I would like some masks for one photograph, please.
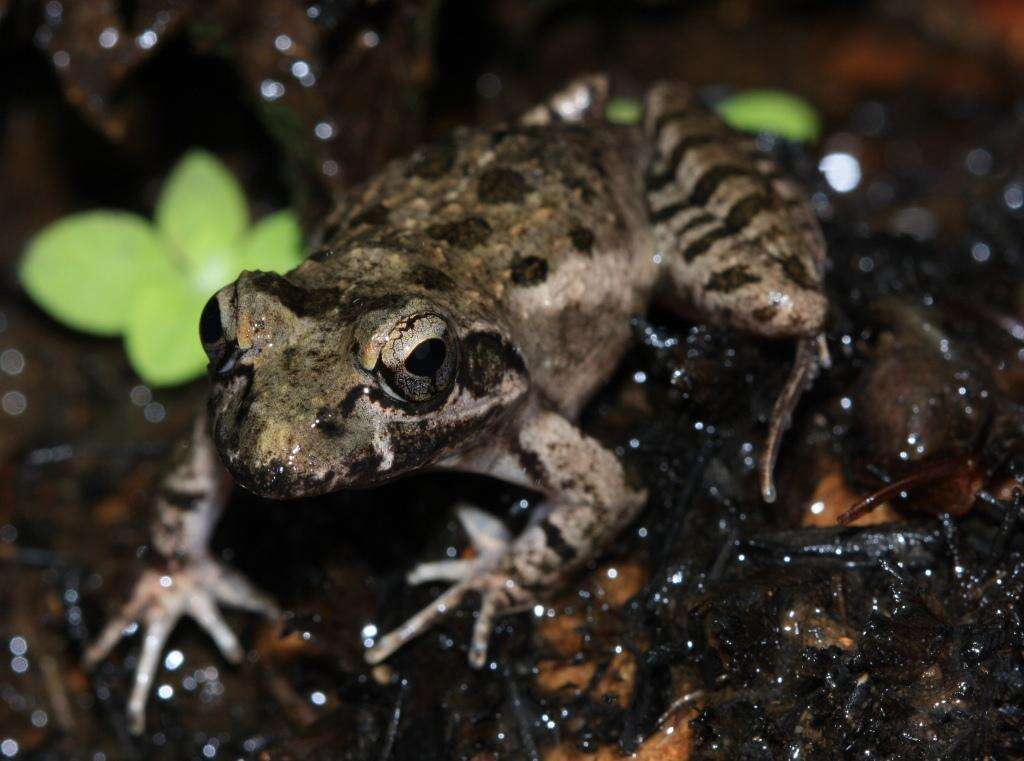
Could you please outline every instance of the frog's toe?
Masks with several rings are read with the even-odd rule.
[[[795,359],[788,377],[774,404],[769,422],[769,429],[758,468],[759,484],[763,500],[767,503],[773,503],[778,496],[774,480],[774,472],[783,435],[790,425],[792,416],[803,393],[811,386],[821,367],[827,367],[830,362],[827,345],[822,335],[798,339]]]
[[[260,614],[272,620],[277,619],[281,614],[280,609],[272,597],[261,590],[242,574],[227,566],[219,565],[217,573],[211,586],[211,590],[217,601],[229,606]]]
[[[468,593],[475,592],[480,594],[480,609],[474,627],[469,656],[470,663],[475,667],[482,666],[486,659],[487,645],[496,615],[524,604],[522,589],[501,567],[507,557],[511,540],[510,533],[501,521],[488,513],[472,507],[461,506],[456,513],[465,530],[475,554],[474,558],[437,561],[418,564],[407,576],[408,583],[415,584],[436,581],[454,582],[452,587],[397,628],[381,637],[364,655],[371,665],[383,661],[409,641],[421,634],[459,605]]]
[[[423,608],[399,627],[382,636],[364,655],[366,661],[374,665],[385,660],[404,645],[422,633],[460,604],[465,595],[472,589],[472,581],[463,581],[453,586],[427,606]]]
[[[163,649],[170,634],[181,615],[181,610],[177,605],[172,609],[157,607],[150,608],[146,613],[143,643],[127,705],[128,728],[131,733],[137,735],[143,733],[145,726],[145,707],[150,688],[155,679]]]
[[[141,622],[143,629],[142,647],[127,707],[129,730],[135,734],[141,733],[145,725],[145,708],[148,695],[158,669],[162,652],[169,636],[182,616],[191,616],[211,637],[228,662],[239,663],[243,658],[244,650],[218,607],[222,604],[258,612],[273,618],[279,614],[275,603],[240,574],[212,559],[204,558],[191,561],[180,569],[170,572],[147,569],[138,580],[131,599],[107,625],[93,644],[85,651],[83,662],[88,669],[105,658],[134,622]]]
[[[435,581],[458,582],[471,579],[475,576],[494,568],[505,553],[510,543],[510,533],[501,521],[488,513],[470,506],[462,506],[457,509],[457,516],[465,530],[475,555],[473,559],[457,559],[427,562],[418,564],[406,576],[408,583],[414,585]]]
[[[469,663],[476,668],[483,666],[486,661],[488,643],[495,619],[502,613],[519,609],[529,601],[521,587],[507,574],[499,570],[480,570],[479,565],[473,576],[456,584],[397,628],[381,637],[365,654],[366,661],[372,665],[382,662],[407,643],[424,632],[458,606],[469,592],[478,592],[480,596],[480,608],[474,626],[469,653]]]
[[[471,575],[475,565],[475,560],[457,559],[421,563],[416,566],[407,574],[406,579],[409,584],[414,585],[438,581],[442,581],[454,583],[461,581]]]
[[[515,588],[510,579],[501,575],[493,575],[489,580],[487,587],[481,591],[481,604],[474,626],[468,657],[470,665],[474,668],[482,668],[487,660],[488,645],[496,617],[502,613],[519,607],[524,601],[514,599],[510,591]]]

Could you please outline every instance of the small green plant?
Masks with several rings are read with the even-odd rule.
[[[773,133],[792,141],[814,141],[819,137],[821,130],[821,120],[815,108],[801,97],[785,91],[763,89],[742,91],[726,97],[715,106],[719,114],[729,125],[741,131]]]
[[[301,261],[301,231],[293,211],[277,211],[251,226],[248,207],[241,185],[221,161],[208,152],[193,149],[176,164],[158,196],[153,222],[126,211],[97,210],[74,214],[54,222],[36,234],[29,243],[19,267],[20,282],[31,298],[54,318],[72,328],[100,336],[123,336],[128,360],[143,381],[153,386],[173,386],[199,377],[208,363],[198,338],[198,318],[209,296],[246,269],[285,272]]]
[[[820,136],[821,122],[817,111],[805,100],[791,93],[779,90],[746,90],[728,96],[714,106],[718,113],[729,125],[738,130],[756,133],[761,132],[772,133],[793,141],[814,141]],[[605,110],[605,118],[614,124],[633,125],[641,122],[643,114],[643,104],[636,98],[617,97],[610,100]]]
[[[615,97],[610,99],[605,109],[605,118],[611,123],[625,125],[639,124],[643,116],[643,104],[639,99],[626,97]]]

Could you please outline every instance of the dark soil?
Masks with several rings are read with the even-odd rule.
[[[1024,546],[1017,486],[1024,391],[1024,121],[1018,70],[1024,15],[993,3],[742,2],[494,3],[139,0],[118,2],[0,2],[0,220],[0,664],[0,755],[36,759],[226,758],[391,760],[610,759],[635,751],[644,759],[1024,758]],[[549,605],[503,620],[492,643],[494,667],[474,673],[465,662],[472,611],[463,611],[374,671],[362,661],[363,639],[398,623],[438,592],[405,586],[402,574],[417,561],[462,551],[466,542],[451,512],[457,500],[477,503],[521,526],[534,496],[485,479],[424,475],[373,491],[292,503],[271,503],[237,492],[215,539],[216,548],[289,610],[281,630],[237,612],[230,619],[251,651],[244,667],[230,667],[191,622],[177,628],[149,704],[147,733],[136,740],[125,731],[124,707],[139,641],[135,635],[92,675],[78,666],[83,647],[129,590],[145,550],[149,498],[160,461],[204,397],[204,384],[154,393],[133,376],[117,343],[71,334],[38,311],[19,290],[13,270],[27,237],[71,210],[113,205],[149,214],[161,179],[184,148],[203,144],[223,156],[244,181],[257,214],[292,203],[312,222],[335,190],[368,175],[386,159],[461,122],[494,121],[516,113],[577,72],[608,69],[621,93],[636,95],[655,77],[685,78],[713,99],[734,89],[771,85],[803,94],[821,110],[827,130],[816,146],[768,145],[806,184],[827,232],[831,261],[829,342],[835,362],[804,400],[780,457],[780,503],[768,507],[758,499],[753,466],[793,349],[655,313],[635,322],[637,346],[585,415],[586,428],[618,451],[652,491],[648,509],[577,583]],[[945,480],[911,491],[846,529],[835,518],[863,495],[943,462]],[[842,194],[817,168],[823,156],[853,156],[861,178]],[[100,46],[98,34],[110,28],[127,41],[159,28],[152,45]],[[920,439],[905,446],[904,419],[920,424]],[[316,75],[304,85],[294,71],[299,60]]]

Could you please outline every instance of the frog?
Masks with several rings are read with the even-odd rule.
[[[265,497],[287,499],[369,487],[409,474],[436,469],[484,474],[541,495],[526,529],[513,538],[503,522],[479,507],[461,507],[457,514],[474,552],[466,557],[422,562],[409,572],[408,582],[451,584],[436,600],[365,649],[368,664],[379,664],[472,596],[479,601],[467,652],[474,667],[488,663],[488,642],[496,617],[528,608],[554,594],[639,514],[648,496],[614,451],[579,428],[580,410],[609,377],[633,340],[631,320],[659,302],[687,318],[710,321],[767,339],[796,341],[795,359],[772,410],[757,475],[764,501],[777,497],[772,476],[782,436],[799,399],[829,358],[824,333],[826,247],[816,217],[799,185],[748,135],[731,130],[685,83],[664,80],[647,87],[640,122],[620,125],[604,118],[611,91],[607,75],[580,76],[516,120],[490,126],[461,128],[392,162],[341,200],[311,239],[308,257],[289,273],[245,272],[213,296],[200,317],[199,334],[209,358],[210,399],[157,488],[151,538],[153,563],[84,655],[87,667],[104,660],[133,620],[145,630],[127,711],[132,732],[144,730],[146,700],[167,639],[181,617],[193,617],[232,663],[244,652],[219,608],[230,605],[275,618],[281,614],[274,600],[209,552],[209,539],[235,483]]]

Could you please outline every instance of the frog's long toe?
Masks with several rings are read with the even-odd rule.
[[[778,496],[774,482],[774,472],[783,435],[790,426],[792,415],[803,393],[811,386],[821,367],[828,367],[830,363],[827,347],[823,335],[798,339],[794,363],[786,382],[775,401],[769,423],[769,430],[759,467],[759,481],[763,500],[768,503],[773,503]]]
[[[127,708],[129,730],[134,734],[142,733],[145,725],[145,707],[150,688],[155,678],[163,650],[169,636],[182,616],[190,616],[210,635],[225,658],[232,663],[240,663],[244,653],[242,646],[221,613],[219,603],[260,613],[274,619],[280,614],[276,604],[242,575],[211,559],[196,560],[172,574],[151,569],[145,571],[137,583],[131,599],[107,625],[96,640],[85,652],[83,661],[86,668],[91,668],[106,656],[126,633],[128,625],[137,621],[143,625],[142,647]]]
[[[494,568],[498,559],[505,553],[510,541],[510,534],[502,522],[493,516],[477,508],[463,505],[457,508],[457,515],[468,537],[475,554],[473,559],[457,559],[427,562],[416,565],[406,576],[408,583],[415,585],[436,581],[458,582],[469,579],[480,572]]]
[[[502,522],[488,513],[472,507],[465,506],[458,509],[457,515],[467,534],[475,554],[475,558],[438,561],[419,564],[406,576],[410,584],[417,584],[434,581],[446,581],[455,583],[452,587],[397,628],[383,636],[364,656],[371,665],[383,661],[408,642],[425,631],[459,605],[469,592],[478,592],[481,598],[480,609],[474,628],[469,657],[471,665],[478,668],[485,662],[488,642],[494,619],[498,613],[512,606],[508,577],[497,569],[506,553],[510,542],[510,534]]]

